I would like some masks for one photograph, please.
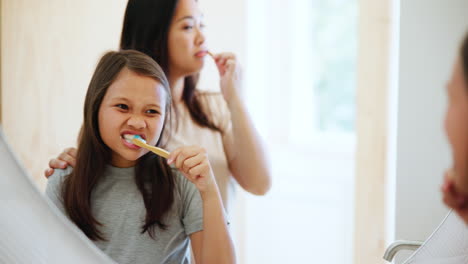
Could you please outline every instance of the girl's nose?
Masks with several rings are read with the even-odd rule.
[[[146,124],[144,119],[136,115],[133,115],[128,119],[127,124],[131,127],[135,129],[141,129],[146,127]]]

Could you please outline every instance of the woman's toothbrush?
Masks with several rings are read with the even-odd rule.
[[[138,146],[146,149],[162,157],[167,159],[170,153],[164,149],[153,146],[146,144],[146,141],[138,135],[131,135],[127,134],[123,136],[126,140]]]

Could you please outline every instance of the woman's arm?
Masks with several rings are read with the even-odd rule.
[[[247,191],[253,194],[259,195],[263,195],[267,193],[271,187],[271,179],[268,161],[260,138],[250,118],[247,110],[239,95],[239,90],[242,82],[240,66],[234,54],[228,53],[222,53],[214,56],[221,78],[220,83],[222,92],[231,114],[232,128],[232,133],[225,133],[223,140],[224,148],[228,159],[229,167],[234,177],[241,186]]]
[[[228,230],[227,223],[221,199],[208,158],[204,149],[196,146],[190,147],[182,147],[172,151],[168,159],[168,164],[174,163],[175,167],[179,169],[187,179],[193,183],[199,190],[203,205],[203,231],[196,232],[190,235],[194,256],[197,263],[209,264],[212,263],[235,263],[235,256],[234,247]]]

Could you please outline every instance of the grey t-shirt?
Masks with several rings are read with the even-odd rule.
[[[190,241],[188,235],[203,229],[203,209],[200,195],[195,186],[179,173],[175,173],[176,179],[175,197],[173,206],[166,216],[164,223],[168,226],[167,230],[155,229],[155,239],[151,238],[147,232],[141,235],[141,228],[144,222],[146,211],[142,197],[134,181],[134,168],[120,168],[108,166],[103,177],[92,192],[92,214],[103,226],[98,228],[108,241],[93,241],[99,248],[117,262],[122,264],[127,263],[190,263]],[[54,174],[49,177],[46,190],[46,194],[59,209],[66,215],[61,196],[61,189],[64,178],[72,172],[70,167],[65,170],[55,170]]]

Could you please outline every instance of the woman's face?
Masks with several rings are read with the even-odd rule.
[[[187,76],[198,72],[202,69],[207,49],[205,45],[205,37],[203,31],[202,14],[195,0],[179,0],[169,29],[168,38],[169,66],[169,71],[171,75]]]
[[[163,86],[157,81],[152,78],[139,75],[125,68],[119,74],[116,79],[109,87],[104,97],[99,109],[98,116],[99,132],[104,143],[111,149],[112,165],[118,167],[130,167],[135,165],[137,159],[147,153],[147,150],[128,142],[124,138],[125,135],[139,135],[151,145],[155,145],[160,137],[164,122],[165,112],[165,92]]]
[[[453,164],[454,169],[457,174],[465,175],[468,174],[468,90],[466,81],[463,74],[461,61],[458,59],[454,67],[451,79],[447,85],[448,101],[448,107],[445,120],[445,129],[450,144],[452,148]]]

